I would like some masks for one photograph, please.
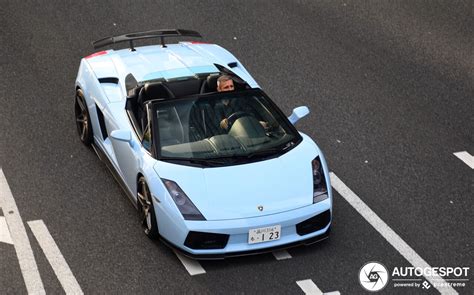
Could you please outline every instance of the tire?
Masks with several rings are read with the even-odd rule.
[[[87,105],[85,102],[84,96],[82,90],[78,89],[76,92],[75,105],[75,115],[77,131],[81,141],[84,145],[89,146],[93,143],[93,133],[90,116],[88,110]]]
[[[137,202],[139,209],[141,222],[145,233],[150,239],[155,240],[159,237],[159,234],[156,217],[151,195],[148,186],[144,177],[143,176],[138,179],[137,196]]]

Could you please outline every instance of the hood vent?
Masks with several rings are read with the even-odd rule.
[[[114,77],[107,77],[103,78],[99,78],[99,83],[107,83],[118,84],[119,80],[118,78]]]

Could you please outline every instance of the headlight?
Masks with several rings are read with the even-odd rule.
[[[313,203],[316,203],[324,200],[328,198],[328,194],[327,189],[326,182],[323,170],[319,156],[312,161],[313,183]]]
[[[206,220],[196,207],[187,196],[184,192],[178,185],[178,184],[173,181],[165,179],[162,180],[171,196],[185,220]]]

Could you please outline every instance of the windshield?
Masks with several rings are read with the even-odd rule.
[[[155,126],[157,152],[160,160],[200,162],[210,164],[227,164],[247,162],[280,155],[301,141],[300,135],[276,106],[259,89],[239,92],[227,92],[156,102],[153,107]]]

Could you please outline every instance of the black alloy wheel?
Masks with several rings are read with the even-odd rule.
[[[93,134],[92,129],[91,122],[87,106],[85,102],[84,96],[82,90],[78,89],[76,93],[75,104],[75,114],[77,130],[79,136],[84,145],[90,146],[93,140]]]
[[[145,234],[151,239],[156,239],[159,237],[159,233],[156,218],[155,212],[152,201],[152,197],[147,184],[143,176],[138,180],[137,198],[140,214],[142,225],[144,229]]]

